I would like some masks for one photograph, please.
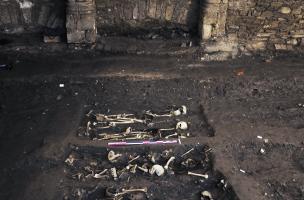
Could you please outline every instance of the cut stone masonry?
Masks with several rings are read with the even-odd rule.
[[[181,29],[185,32],[191,31],[200,37],[202,46],[209,57],[215,52],[222,52],[227,56],[234,57],[240,52],[248,54],[265,51],[284,51],[303,52],[304,42],[304,9],[303,0],[293,0],[289,1],[277,0],[163,0],[69,0],[67,5],[64,0],[2,0],[0,4],[0,32],[11,33],[19,33],[35,31],[40,31],[45,28],[56,29],[60,28],[67,32],[68,43],[96,43],[97,34],[104,35],[112,31],[115,35],[124,34],[130,30],[143,30],[149,31],[161,28]]]

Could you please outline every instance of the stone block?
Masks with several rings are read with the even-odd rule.
[[[287,14],[291,13],[292,9],[291,11],[291,8],[287,7],[281,7],[279,11],[283,14]]]
[[[211,38],[212,34],[212,25],[207,24],[203,24],[202,36],[203,40],[207,40]]]
[[[274,44],[276,50],[287,50],[287,45],[285,44]]]
[[[168,0],[168,2],[166,6],[166,12],[165,10],[166,14],[165,12],[165,18],[167,21],[171,21],[173,15],[174,9],[174,5],[172,1],[173,0]]]
[[[148,8],[147,13],[148,17],[153,18],[155,18],[156,14],[157,4],[157,0],[149,0],[148,3]]]
[[[264,41],[254,40],[249,42],[248,42],[246,46],[247,49],[251,51],[264,50],[266,49],[266,42]]]
[[[66,22],[67,34],[67,39],[68,43],[95,43],[96,41],[97,34],[96,23],[96,12],[95,1],[91,0],[84,0],[75,2],[74,0],[69,0],[67,8]]]

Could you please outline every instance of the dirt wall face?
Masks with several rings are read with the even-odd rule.
[[[228,34],[236,34],[239,40],[240,45],[245,47],[246,49],[254,51],[259,50],[292,50],[299,49],[304,43],[304,6],[302,0],[292,0],[288,1],[282,0],[229,0],[228,6],[227,17],[226,30]]]
[[[0,31],[8,33],[22,33],[28,31],[37,31],[43,28],[47,28],[56,29],[61,28],[61,29],[65,28],[65,0],[0,0]]]

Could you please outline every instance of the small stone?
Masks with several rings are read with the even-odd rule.
[[[287,41],[287,44],[295,45],[299,44],[298,43],[297,39],[291,39]]]
[[[58,95],[56,99],[58,100],[58,101],[62,99],[64,97],[62,95]]]
[[[278,50],[287,50],[287,45],[283,44],[275,44],[275,49]]]
[[[291,9],[288,7],[281,7],[280,12],[283,14],[287,14],[291,13]]]
[[[181,45],[182,49],[183,48],[187,47],[187,43],[185,42],[184,41]]]

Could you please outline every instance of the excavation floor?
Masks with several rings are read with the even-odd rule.
[[[268,199],[279,200],[287,199],[300,200],[304,199],[304,75],[303,60],[287,58],[266,63],[249,58],[219,63],[201,63],[185,57],[140,56],[122,55],[107,55],[91,52],[46,53],[42,54],[11,51],[0,54],[0,62],[11,63],[14,68],[10,71],[0,71],[0,170],[0,199],[64,199],[67,184],[65,160],[68,156],[70,144],[98,148],[106,147],[106,142],[84,140],[77,138],[77,131],[85,114],[91,109],[106,113],[137,112],[148,109],[160,110],[171,105],[187,105],[189,112],[198,125],[195,129],[196,137],[182,140],[182,145],[194,145],[198,143],[211,147],[214,158],[214,169],[220,171],[232,186],[239,199],[244,200]],[[214,137],[206,130],[206,122],[214,131]],[[164,194],[164,199],[176,198],[173,193]],[[69,186],[77,188],[76,181]],[[186,187],[187,191],[194,189]]]

